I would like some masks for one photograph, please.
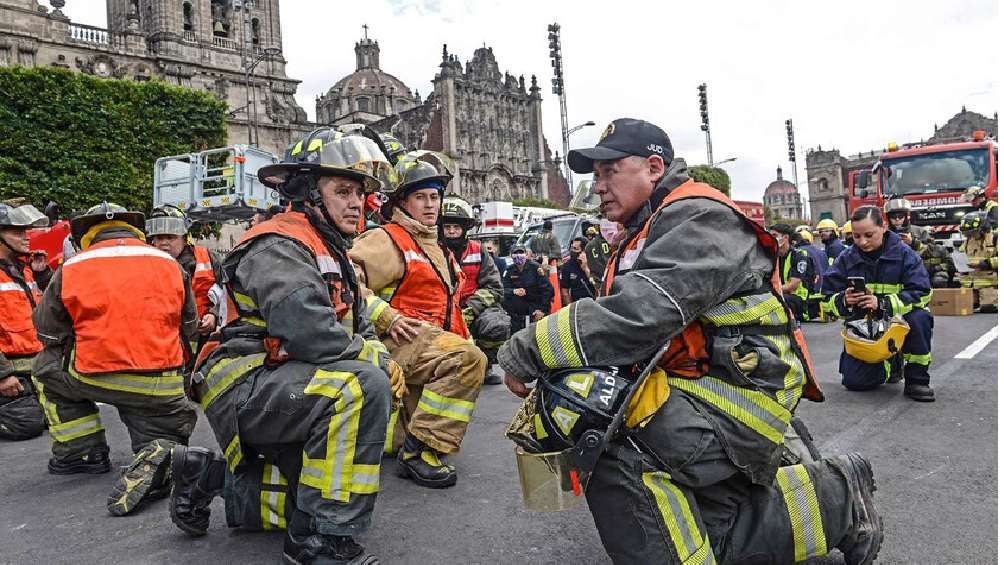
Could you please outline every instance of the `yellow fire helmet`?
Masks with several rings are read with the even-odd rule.
[[[841,228],[841,235],[845,235],[844,236],[848,235],[852,233],[852,226],[851,221],[847,221]]]
[[[838,226],[834,220],[829,218],[820,220],[816,227],[817,230],[829,229],[835,232],[839,229]]]
[[[886,319],[878,320],[863,319],[846,323],[841,332],[846,353],[854,358],[867,363],[878,363],[888,360],[901,350],[910,328],[904,320],[898,316]],[[869,339],[869,334],[875,339]]]

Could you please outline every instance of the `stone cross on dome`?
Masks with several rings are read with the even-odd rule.
[[[364,32],[364,39],[368,39],[368,30],[369,26],[367,24],[363,24],[362,27],[362,28]]]

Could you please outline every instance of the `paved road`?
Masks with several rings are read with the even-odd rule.
[[[836,324],[806,326],[808,341],[828,398],[824,404],[803,403],[799,411],[824,451],[857,450],[874,460],[879,487],[878,501],[886,523],[886,541],[879,559],[883,563],[997,563],[997,340],[970,360],[953,358],[996,325],[996,316],[980,315],[961,318],[941,317],[936,320],[933,377],[938,401],[925,405],[903,398],[899,384],[866,394],[843,391],[836,371],[840,345]],[[460,475],[459,485],[445,491],[426,491],[394,476],[391,466],[384,467],[374,527],[361,541],[388,563],[607,563],[584,503],[572,511],[554,514],[529,513],[522,509],[511,445],[501,434],[518,402],[501,387],[488,387],[483,393],[462,454],[453,459]],[[162,501],[129,518],[110,518],[103,506],[113,475],[56,477],[45,473],[48,436],[24,443],[0,443],[0,563],[144,564],[149,563],[275,563],[283,535],[230,532],[223,524],[221,501],[214,502],[211,534],[193,541],[172,526]],[[128,460],[126,432],[108,406],[101,411],[109,434],[114,463],[125,464]],[[192,443],[214,444],[206,422],[201,419]],[[837,552],[817,563],[843,563]]]

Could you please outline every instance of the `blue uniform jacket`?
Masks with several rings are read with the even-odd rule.
[[[914,309],[926,308],[931,296],[930,280],[921,258],[901,240],[897,234],[889,231],[885,236],[881,254],[877,260],[869,258],[856,246],[851,246],[836,259],[823,278],[823,291],[828,309],[845,318],[853,313],[844,302],[844,292],[848,286],[847,277],[854,276],[863,277],[868,288],[879,297],[879,306],[886,313],[902,316]]]
[[[839,237],[835,237],[828,242],[824,242],[825,250],[828,261],[829,264],[833,264],[840,255],[846,248],[846,247],[840,239]]]
[[[815,280],[807,283],[806,285],[812,293],[819,293],[821,288],[822,278],[828,267],[828,261],[824,251],[808,243],[803,243],[797,247],[806,252],[812,260],[815,274]]]

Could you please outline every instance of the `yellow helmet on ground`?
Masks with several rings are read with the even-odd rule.
[[[854,358],[867,363],[878,363],[888,360],[901,350],[906,337],[910,329],[908,324],[898,316],[887,319],[877,320],[870,320],[864,319],[847,322],[841,332],[846,353]]]
[[[820,220],[816,227],[817,231],[819,230],[828,229],[835,231],[834,232],[838,231],[839,227],[834,220],[828,218]]]
[[[846,236],[852,233],[852,226],[851,221],[848,221],[842,226],[840,231],[842,235]]]

